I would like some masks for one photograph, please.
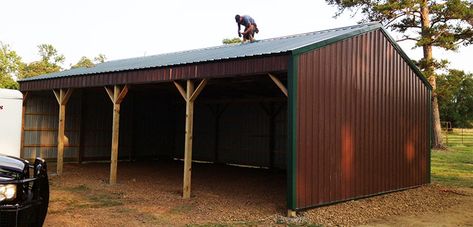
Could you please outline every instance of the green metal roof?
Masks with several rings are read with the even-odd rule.
[[[369,23],[326,30],[274,38],[261,40],[252,43],[225,45],[207,48],[149,56],[111,61],[98,64],[90,68],[77,68],[38,76],[24,79],[19,82],[28,81],[59,78],[72,76],[97,74],[122,71],[151,68],[162,67],[195,63],[215,61],[220,60],[241,58],[291,52],[298,50],[304,50],[304,48],[309,48],[314,45],[322,45],[326,43],[331,43],[339,38],[349,37],[382,27],[380,23]]]

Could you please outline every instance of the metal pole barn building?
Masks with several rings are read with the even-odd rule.
[[[263,40],[252,43],[230,45],[136,58],[105,62],[90,68],[78,68],[20,80],[20,89],[25,95],[23,111],[22,157],[28,159],[38,156],[49,159],[57,159],[57,174],[62,174],[64,161],[110,160],[110,184],[117,182],[117,161],[148,157],[165,156],[184,160],[183,197],[189,199],[191,191],[192,160],[198,160],[287,169],[287,208],[291,216],[297,210],[414,187],[430,182],[431,87],[418,69],[378,22],[359,25]]]

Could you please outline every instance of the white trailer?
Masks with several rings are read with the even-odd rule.
[[[0,153],[16,157],[20,157],[21,136],[22,116],[22,108],[23,96],[21,92],[17,90],[5,89],[0,89]]]

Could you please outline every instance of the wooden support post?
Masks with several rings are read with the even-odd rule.
[[[185,147],[184,168],[183,191],[183,198],[186,199],[190,198],[191,188],[191,182],[192,150],[192,144],[193,126],[193,122],[194,102],[190,100],[191,97],[194,91],[194,86],[192,80],[187,80],[186,107],[186,115],[185,138]]]
[[[268,75],[279,88],[284,94],[287,98],[288,97],[288,93],[287,89],[284,85],[278,78],[273,75],[269,73],[268,74]]]
[[[297,217],[297,212],[295,210],[291,210],[289,209],[287,213],[287,215],[289,218],[293,218]]]
[[[112,134],[111,157],[110,175],[110,179],[109,183],[113,185],[117,183],[117,167],[118,157],[119,139],[119,135],[120,105],[123,100],[128,92],[128,88],[127,85],[123,86],[115,85],[113,89],[112,88],[104,87],[111,100],[113,104],[113,119]]]
[[[71,95],[73,90],[71,89],[60,89],[58,90],[53,90],[53,92],[58,102],[59,106],[59,113],[58,134],[57,157],[57,174],[58,176],[62,175],[63,171],[64,148],[65,127],[66,107],[68,101]]]
[[[183,198],[186,199],[190,198],[191,192],[191,182],[192,160],[192,147],[193,125],[193,121],[194,103],[196,99],[207,83],[207,79],[203,79],[194,91],[194,84],[191,80],[187,80],[187,88],[185,92],[183,88],[179,83],[175,82],[174,83],[180,93],[186,101],[186,114],[185,137],[184,167],[183,188]]]

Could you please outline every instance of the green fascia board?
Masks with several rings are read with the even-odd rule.
[[[366,33],[379,29],[381,29],[381,31],[401,56],[415,73],[421,80],[428,89],[432,90],[432,87],[423,74],[410,58],[407,55],[382,25],[381,23],[374,23],[364,28],[355,30],[349,33],[331,38],[326,40],[309,45],[293,50],[292,53],[294,55],[298,55],[304,53],[324,47],[340,41],[360,35]]]
[[[288,138],[287,173],[287,208],[293,210],[297,210],[296,197],[296,172],[297,164],[297,145],[296,141],[297,137],[297,87],[298,80],[297,78],[298,72],[298,67],[299,55],[293,55],[289,58],[288,77],[288,89],[289,93],[288,98]]]
[[[356,36],[362,34],[375,30],[382,27],[383,26],[379,23],[372,23],[368,26],[363,28],[357,29],[351,32],[328,39],[318,42],[293,50],[292,52],[294,55],[298,55],[304,53],[317,49],[321,48],[340,41]]]

